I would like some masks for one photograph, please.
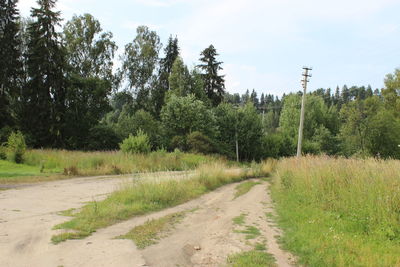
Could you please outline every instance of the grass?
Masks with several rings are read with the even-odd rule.
[[[134,227],[133,229],[126,234],[118,237],[117,238],[133,240],[139,249],[143,249],[148,246],[155,244],[162,238],[166,237],[174,227],[176,224],[180,223],[185,216],[186,212],[180,212],[176,213],[173,213],[158,219],[149,220],[145,224]]]
[[[256,250],[252,250],[252,251],[243,252],[235,254],[229,256],[227,260],[229,266],[234,267],[274,267],[278,265],[276,265],[274,257],[270,254],[263,251]]]
[[[321,157],[303,157],[299,159],[295,158],[284,159],[277,165],[276,174],[273,178],[272,195],[276,203],[278,215],[278,222],[285,232],[282,238],[284,247],[298,256],[300,264],[308,266],[400,266],[400,162],[393,160],[384,161],[371,159],[362,160]]]
[[[253,226],[245,226],[247,227],[243,230],[234,230],[235,233],[241,233],[246,235],[245,237],[247,240],[252,239],[254,239],[261,235],[260,231],[257,227]]]
[[[245,219],[247,215],[243,213],[241,215],[233,218],[232,220],[234,224],[239,225],[243,225],[245,223]]]
[[[163,151],[156,151],[145,155],[141,154],[127,154],[117,151],[89,152],[60,150],[46,149],[42,150],[37,149],[33,150],[27,150],[23,158],[25,164],[17,164],[6,161],[0,160],[0,183],[30,182],[63,179],[70,177],[79,176],[110,175],[126,174],[142,172],[167,171],[177,171],[194,169],[200,165],[210,162],[223,162],[228,163],[223,159],[216,156],[207,156],[195,154],[178,152],[170,153]]]
[[[250,191],[252,187],[258,184],[260,184],[260,182],[251,181],[247,181],[245,182],[240,184],[236,186],[236,193],[235,191],[234,199],[238,198],[238,197],[243,195]]]
[[[77,236],[82,237],[88,236],[96,230],[130,218],[134,216],[141,215],[151,212],[178,205],[188,201],[228,183],[238,182],[248,178],[252,178],[252,172],[247,170],[229,168],[225,165],[220,163],[214,163],[200,166],[192,177],[179,180],[170,179],[157,181],[139,181],[111,194],[108,198],[99,202],[93,201],[84,206],[79,212],[75,213],[73,219],[64,223],[55,226],[55,229],[60,229],[73,230],[72,239]],[[69,239],[70,235],[62,234],[53,237],[58,240],[62,239],[64,240]]]
[[[60,171],[60,169],[49,169],[42,173],[40,167],[36,166],[32,166],[25,164],[18,164],[8,161],[0,160],[0,183],[7,183],[17,181],[18,179],[22,179],[28,181],[32,180],[33,181],[38,179],[38,177],[43,177],[43,179],[50,179],[55,173]]]

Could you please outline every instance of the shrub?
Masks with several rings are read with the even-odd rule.
[[[113,150],[118,148],[118,143],[119,143],[121,139],[119,138],[115,132],[112,127],[104,125],[98,125],[90,129],[88,138],[89,142],[87,145],[87,149],[90,150]]]
[[[11,159],[16,163],[22,163],[24,154],[26,149],[26,146],[25,139],[22,133],[18,131],[19,132],[12,132],[8,139],[7,146],[11,154]]]
[[[187,142],[188,148],[192,151],[196,153],[200,153],[207,154],[211,153],[214,151],[213,146],[211,139],[207,136],[197,131],[193,132],[187,136]]]
[[[185,136],[174,136],[171,140],[170,146],[171,150],[173,150],[177,149],[181,151],[187,151],[187,141]]]
[[[5,146],[0,144],[0,160],[6,160],[7,156],[6,152],[6,148]]]
[[[126,153],[130,153],[134,154],[139,153],[149,153],[150,151],[150,145],[148,136],[141,130],[139,130],[136,136],[129,135],[129,137],[124,140],[120,145],[121,150]]]

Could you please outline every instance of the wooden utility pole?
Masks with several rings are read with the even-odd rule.
[[[302,146],[303,130],[304,123],[305,103],[306,97],[307,83],[309,82],[308,78],[312,76],[312,75],[308,73],[313,69],[309,67],[303,67],[304,72],[303,72],[302,76],[303,76],[302,82],[303,90],[304,88],[302,99],[301,109],[300,120],[299,130],[298,137],[297,153],[297,157],[300,157],[301,155]]]

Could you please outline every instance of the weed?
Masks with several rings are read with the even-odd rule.
[[[266,245],[263,243],[256,243],[254,246],[255,250],[260,251],[265,251],[266,249]]]

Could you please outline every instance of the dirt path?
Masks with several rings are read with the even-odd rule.
[[[80,178],[77,179],[46,183],[13,190],[0,191],[0,266],[42,267],[73,266],[159,266],[163,267],[174,266],[222,266],[226,261],[227,255],[252,248],[245,240],[243,234],[233,232],[238,227],[232,223],[232,219],[246,212],[246,225],[256,225],[266,239],[268,251],[276,257],[279,266],[290,266],[290,256],[279,249],[274,236],[279,233],[266,220],[265,213],[271,210],[268,206],[271,202],[266,190],[267,183],[257,185],[248,193],[234,200],[235,185],[228,185],[185,204],[148,215],[139,217],[99,230],[91,236],[82,240],[72,240],[55,245],[50,242],[50,238],[56,232],[51,227],[68,219],[56,213],[71,208],[79,208],[87,201],[102,199],[108,194],[121,186],[122,183],[130,178]],[[162,217],[169,213],[198,208],[195,212],[190,212],[169,237],[163,239],[157,244],[139,251],[131,240],[114,239],[115,237],[125,233],[135,226],[142,224],[149,219]],[[194,246],[199,246],[201,250],[195,250]]]

